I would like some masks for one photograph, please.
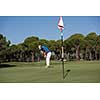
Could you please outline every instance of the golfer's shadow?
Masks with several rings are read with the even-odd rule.
[[[0,68],[5,68],[12,67],[16,67],[16,65],[4,64],[0,64]]]
[[[66,72],[64,76],[65,79],[67,75],[68,77],[68,75],[71,70],[69,69],[67,70],[66,71]]]

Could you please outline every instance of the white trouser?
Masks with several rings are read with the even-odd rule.
[[[46,66],[49,66],[50,64],[50,62],[51,52],[48,52],[46,58]]]

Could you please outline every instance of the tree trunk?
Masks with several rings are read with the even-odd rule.
[[[80,48],[79,44],[77,47],[76,45],[76,59],[79,60],[80,60],[79,52],[80,54],[79,50],[79,46]]]
[[[98,60],[100,60],[100,51],[98,54]]]
[[[23,53],[21,52],[19,57],[19,61],[22,62],[23,60]]]
[[[84,57],[83,53],[80,53],[80,60],[83,60],[83,55]]]
[[[86,47],[85,54],[85,60],[87,60],[87,49]]]
[[[31,52],[32,56],[32,62],[34,62],[34,52]]]
[[[69,61],[70,55],[69,51],[67,54],[67,61]]]
[[[92,60],[92,54],[90,50],[89,55],[89,60]]]
[[[95,58],[97,61],[97,51],[95,51]]]

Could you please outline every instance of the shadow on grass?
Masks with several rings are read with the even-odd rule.
[[[0,64],[0,68],[6,68],[11,67],[15,67],[16,65],[4,64]]]
[[[64,76],[64,80],[65,79],[67,75],[68,75],[71,70],[69,69],[67,70],[66,71],[66,72]]]

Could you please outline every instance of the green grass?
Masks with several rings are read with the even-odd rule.
[[[43,61],[41,62],[32,62],[28,63],[22,62],[16,62],[4,63],[0,65],[0,83],[100,83],[100,61],[88,61],[72,62],[66,62],[65,65],[65,70],[69,69],[71,70],[67,75],[65,79],[62,78],[62,67],[61,62],[53,61],[51,63],[51,67],[46,69],[45,66],[45,62]]]

